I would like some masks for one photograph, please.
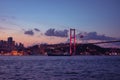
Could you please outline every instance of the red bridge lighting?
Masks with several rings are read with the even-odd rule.
[[[72,55],[76,53],[76,38],[75,33],[75,29],[70,29],[70,55]]]

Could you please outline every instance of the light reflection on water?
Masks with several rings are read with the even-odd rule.
[[[120,56],[58,56],[54,57],[50,56],[0,56],[0,80],[120,80]]]

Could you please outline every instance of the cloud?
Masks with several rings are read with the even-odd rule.
[[[4,27],[0,26],[0,29],[6,29]]]
[[[27,30],[29,31],[25,31],[24,34],[28,35],[33,36],[34,34],[33,30]]]
[[[41,31],[37,28],[34,28],[35,31],[39,32]]]
[[[120,47],[120,42],[116,43],[113,44]]]
[[[18,19],[14,16],[11,16],[4,15],[0,16],[0,18],[1,21],[13,20]]]
[[[83,39],[86,40],[116,40],[116,38],[111,37],[104,35],[100,35],[96,32],[88,32],[90,33],[85,33]],[[80,32],[78,35],[82,35]]]
[[[0,25],[0,30],[11,30],[11,28],[5,27]]]
[[[48,29],[45,33],[46,36],[50,36],[63,37],[68,37],[68,30],[64,29],[66,30],[56,30],[52,28]]]
[[[88,34],[86,31],[85,33],[80,33],[76,35],[77,36],[77,39],[80,39],[80,36],[83,35],[83,38],[81,38],[82,40],[86,40],[89,43],[89,41],[93,40],[92,41],[95,41],[95,42],[102,42],[102,41],[114,41],[114,40],[120,40],[120,38],[114,38],[114,37],[110,37],[105,35],[101,35],[96,32],[89,32]],[[120,42],[117,43],[104,43],[104,45],[103,44],[98,44],[101,45],[105,47],[105,46],[107,47],[110,46],[111,47],[111,46],[116,46],[117,47],[117,46],[120,47]],[[69,40],[67,41],[68,42]],[[91,42],[90,43],[91,43]],[[93,42],[94,43],[94,42]]]
[[[42,35],[44,33],[40,32],[41,31],[37,28],[32,28],[34,29],[27,29],[29,30],[22,29],[23,32],[24,30],[24,34],[26,35],[35,36],[33,35],[39,36],[37,35]],[[39,33],[36,33],[37,32]]]

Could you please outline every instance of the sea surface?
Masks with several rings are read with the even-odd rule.
[[[120,80],[120,56],[0,56],[0,80]]]

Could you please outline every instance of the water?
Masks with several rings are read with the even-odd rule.
[[[0,56],[0,80],[120,80],[120,56],[59,56],[55,57],[49,56]]]

